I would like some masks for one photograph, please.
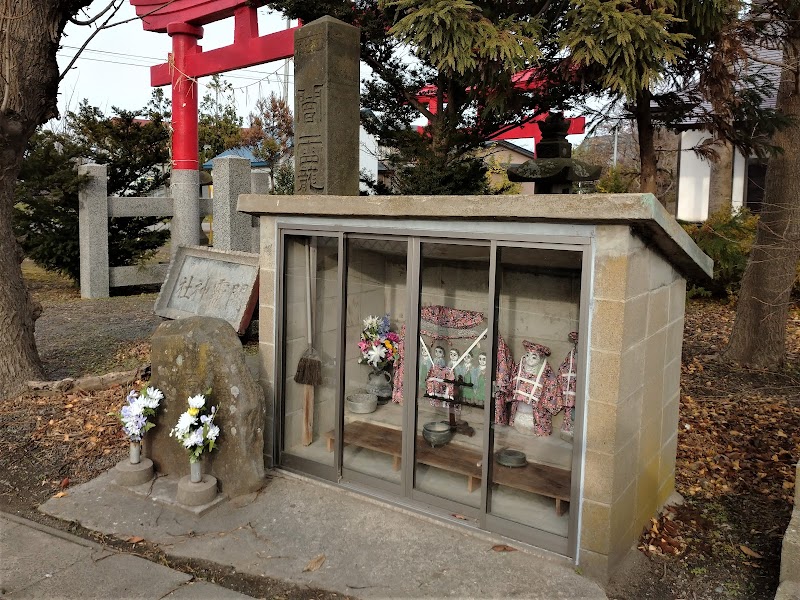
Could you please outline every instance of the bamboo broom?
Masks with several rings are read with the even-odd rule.
[[[312,308],[311,241],[306,244],[305,252],[306,274],[307,336],[308,347],[299,360],[294,380],[304,386],[303,423],[303,431],[301,441],[304,446],[311,445],[313,437],[314,386],[322,384],[321,361],[318,354],[312,346],[312,337],[314,312]],[[314,303],[317,298],[313,298]],[[314,263],[316,267],[316,259]]]

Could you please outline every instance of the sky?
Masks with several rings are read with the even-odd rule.
[[[107,114],[112,112],[112,106],[130,110],[140,109],[148,103],[152,92],[149,67],[166,62],[172,41],[166,33],[145,32],[139,20],[135,20],[100,31],[83,52],[59,86],[59,111],[62,115],[69,110],[75,110],[79,102],[84,98]],[[283,95],[284,60],[224,74],[223,78],[234,86],[238,113],[246,118],[260,96],[268,96],[272,90],[278,95]],[[69,23],[65,29],[58,55],[59,68],[63,71],[93,30],[92,26],[79,26]],[[200,43],[204,50],[227,46],[233,42],[233,18],[204,26],[204,36]],[[286,20],[278,13],[259,7],[259,33],[263,35],[286,28]],[[111,23],[126,21],[136,16],[133,7],[126,1]],[[105,2],[94,1],[86,14],[92,16],[105,6]],[[209,77],[199,79],[199,98],[204,96]],[[290,103],[292,98],[293,77],[290,64],[289,77]],[[168,86],[165,91],[168,98],[170,94]]]

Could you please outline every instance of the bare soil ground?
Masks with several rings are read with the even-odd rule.
[[[718,354],[727,341],[733,321],[733,307],[714,301],[691,301],[687,307],[683,355],[682,390],[676,488],[686,500],[682,506],[671,507],[642,534],[640,552],[634,553],[607,589],[610,599],[772,599],[778,582],[781,538],[791,515],[794,490],[794,465],[800,458],[800,307],[792,311],[788,343],[788,367],[780,372],[745,370],[719,362]],[[145,541],[112,539],[41,514],[35,508],[48,498],[99,475],[124,457],[127,448],[115,418],[107,414],[119,409],[127,391],[118,386],[102,392],[20,396],[0,404],[0,509],[76,533],[121,550],[133,553],[255,597],[297,599],[343,597],[330,592],[297,587],[278,580],[243,576],[225,565],[175,559]],[[152,315],[155,293],[84,302],[68,281],[25,264],[25,277],[46,310],[37,324],[37,342],[50,379],[133,369],[149,361],[149,337],[161,319]]]

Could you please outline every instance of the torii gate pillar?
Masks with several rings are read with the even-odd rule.
[[[203,28],[185,23],[171,23],[166,30],[172,41],[172,143],[172,174],[171,187],[173,200],[172,241],[171,245],[173,256],[179,245],[197,245],[199,241],[200,206],[198,202],[199,178],[198,143],[198,93],[196,79],[188,75],[187,58],[201,51],[197,41],[203,37]]]
[[[194,245],[198,244],[200,231],[198,137],[198,103],[197,78],[292,57],[295,27],[262,36],[258,35],[258,21],[256,9],[267,4],[268,0],[151,0],[128,0],[141,18],[144,30],[169,34],[172,39],[172,52],[169,62],[151,67],[151,86],[172,85],[172,173],[171,184],[174,210],[171,228],[173,256],[179,245]],[[203,37],[202,25],[234,17],[234,43],[225,47],[203,52],[197,41]]]

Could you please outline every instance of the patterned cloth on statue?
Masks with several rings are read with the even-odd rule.
[[[392,402],[402,404],[403,394],[402,386],[405,372],[404,363],[406,326],[403,324],[398,335],[399,339],[397,344],[398,356],[395,361],[394,366],[393,381]]]
[[[511,418],[510,412],[516,366],[512,356],[511,350],[502,337],[498,335],[497,365],[496,370],[495,409],[494,422],[497,424],[506,425],[510,424]]]
[[[432,396],[438,399],[451,400],[455,397],[455,385],[447,381],[454,381],[454,371],[449,367],[442,367],[434,365],[430,367],[426,380],[426,392],[428,396]],[[440,404],[433,404],[439,400],[431,400],[431,404],[438,407]],[[456,404],[455,409],[461,408]],[[448,402],[441,405],[447,406]]]
[[[562,432],[570,434],[573,432],[574,412],[576,393],[577,363],[577,352],[578,332],[571,332],[568,336],[573,345],[573,347],[565,358],[558,370],[554,392],[556,399],[556,404],[559,411],[562,407],[565,413],[561,428]]]
[[[554,394],[555,375],[545,357],[551,354],[549,347],[527,341],[523,341],[526,352],[521,359],[514,377],[514,388],[511,400],[511,416],[509,424],[513,425],[519,402],[533,406],[533,432],[539,436],[546,436],[552,433],[552,414],[558,410],[557,401]]]
[[[435,368],[448,370],[443,360],[438,360],[434,355],[436,345],[440,342],[446,342],[462,355],[469,351],[478,356],[479,345],[488,341],[480,338],[485,332],[483,313],[435,305],[422,307],[420,314],[420,337],[424,339],[420,347],[420,360],[418,376],[419,394],[429,393],[427,388],[429,381],[435,386],[443,382],[431,381],[431,373]],[[508,424],[509,417],[508,404],[512,391],[514,370],[515,366],[509,348],[502,338],[498,336],[497,368],[495,401],[496,405],[495,422],[502,424]],[[394,366],[393,402],[402,403],[405,366],[405,326],[400,333],[399,355]],[[445,400],[446,394],[455,392],[442,388],[434,387],[442,399],[431,399],[431,405],[448,407],[450,403]],[[485,386],[472,388],[472,402],[480,404],[484,402]],[[436,372],[436,379],[453,379],[454,372],[450,368],[449,373]],[[456,410],[460,409],[460,405],[453,405]],[[449,384],[449,388],[454,388],[453,384]],[[479,344],[472,345],[480,340]]]

